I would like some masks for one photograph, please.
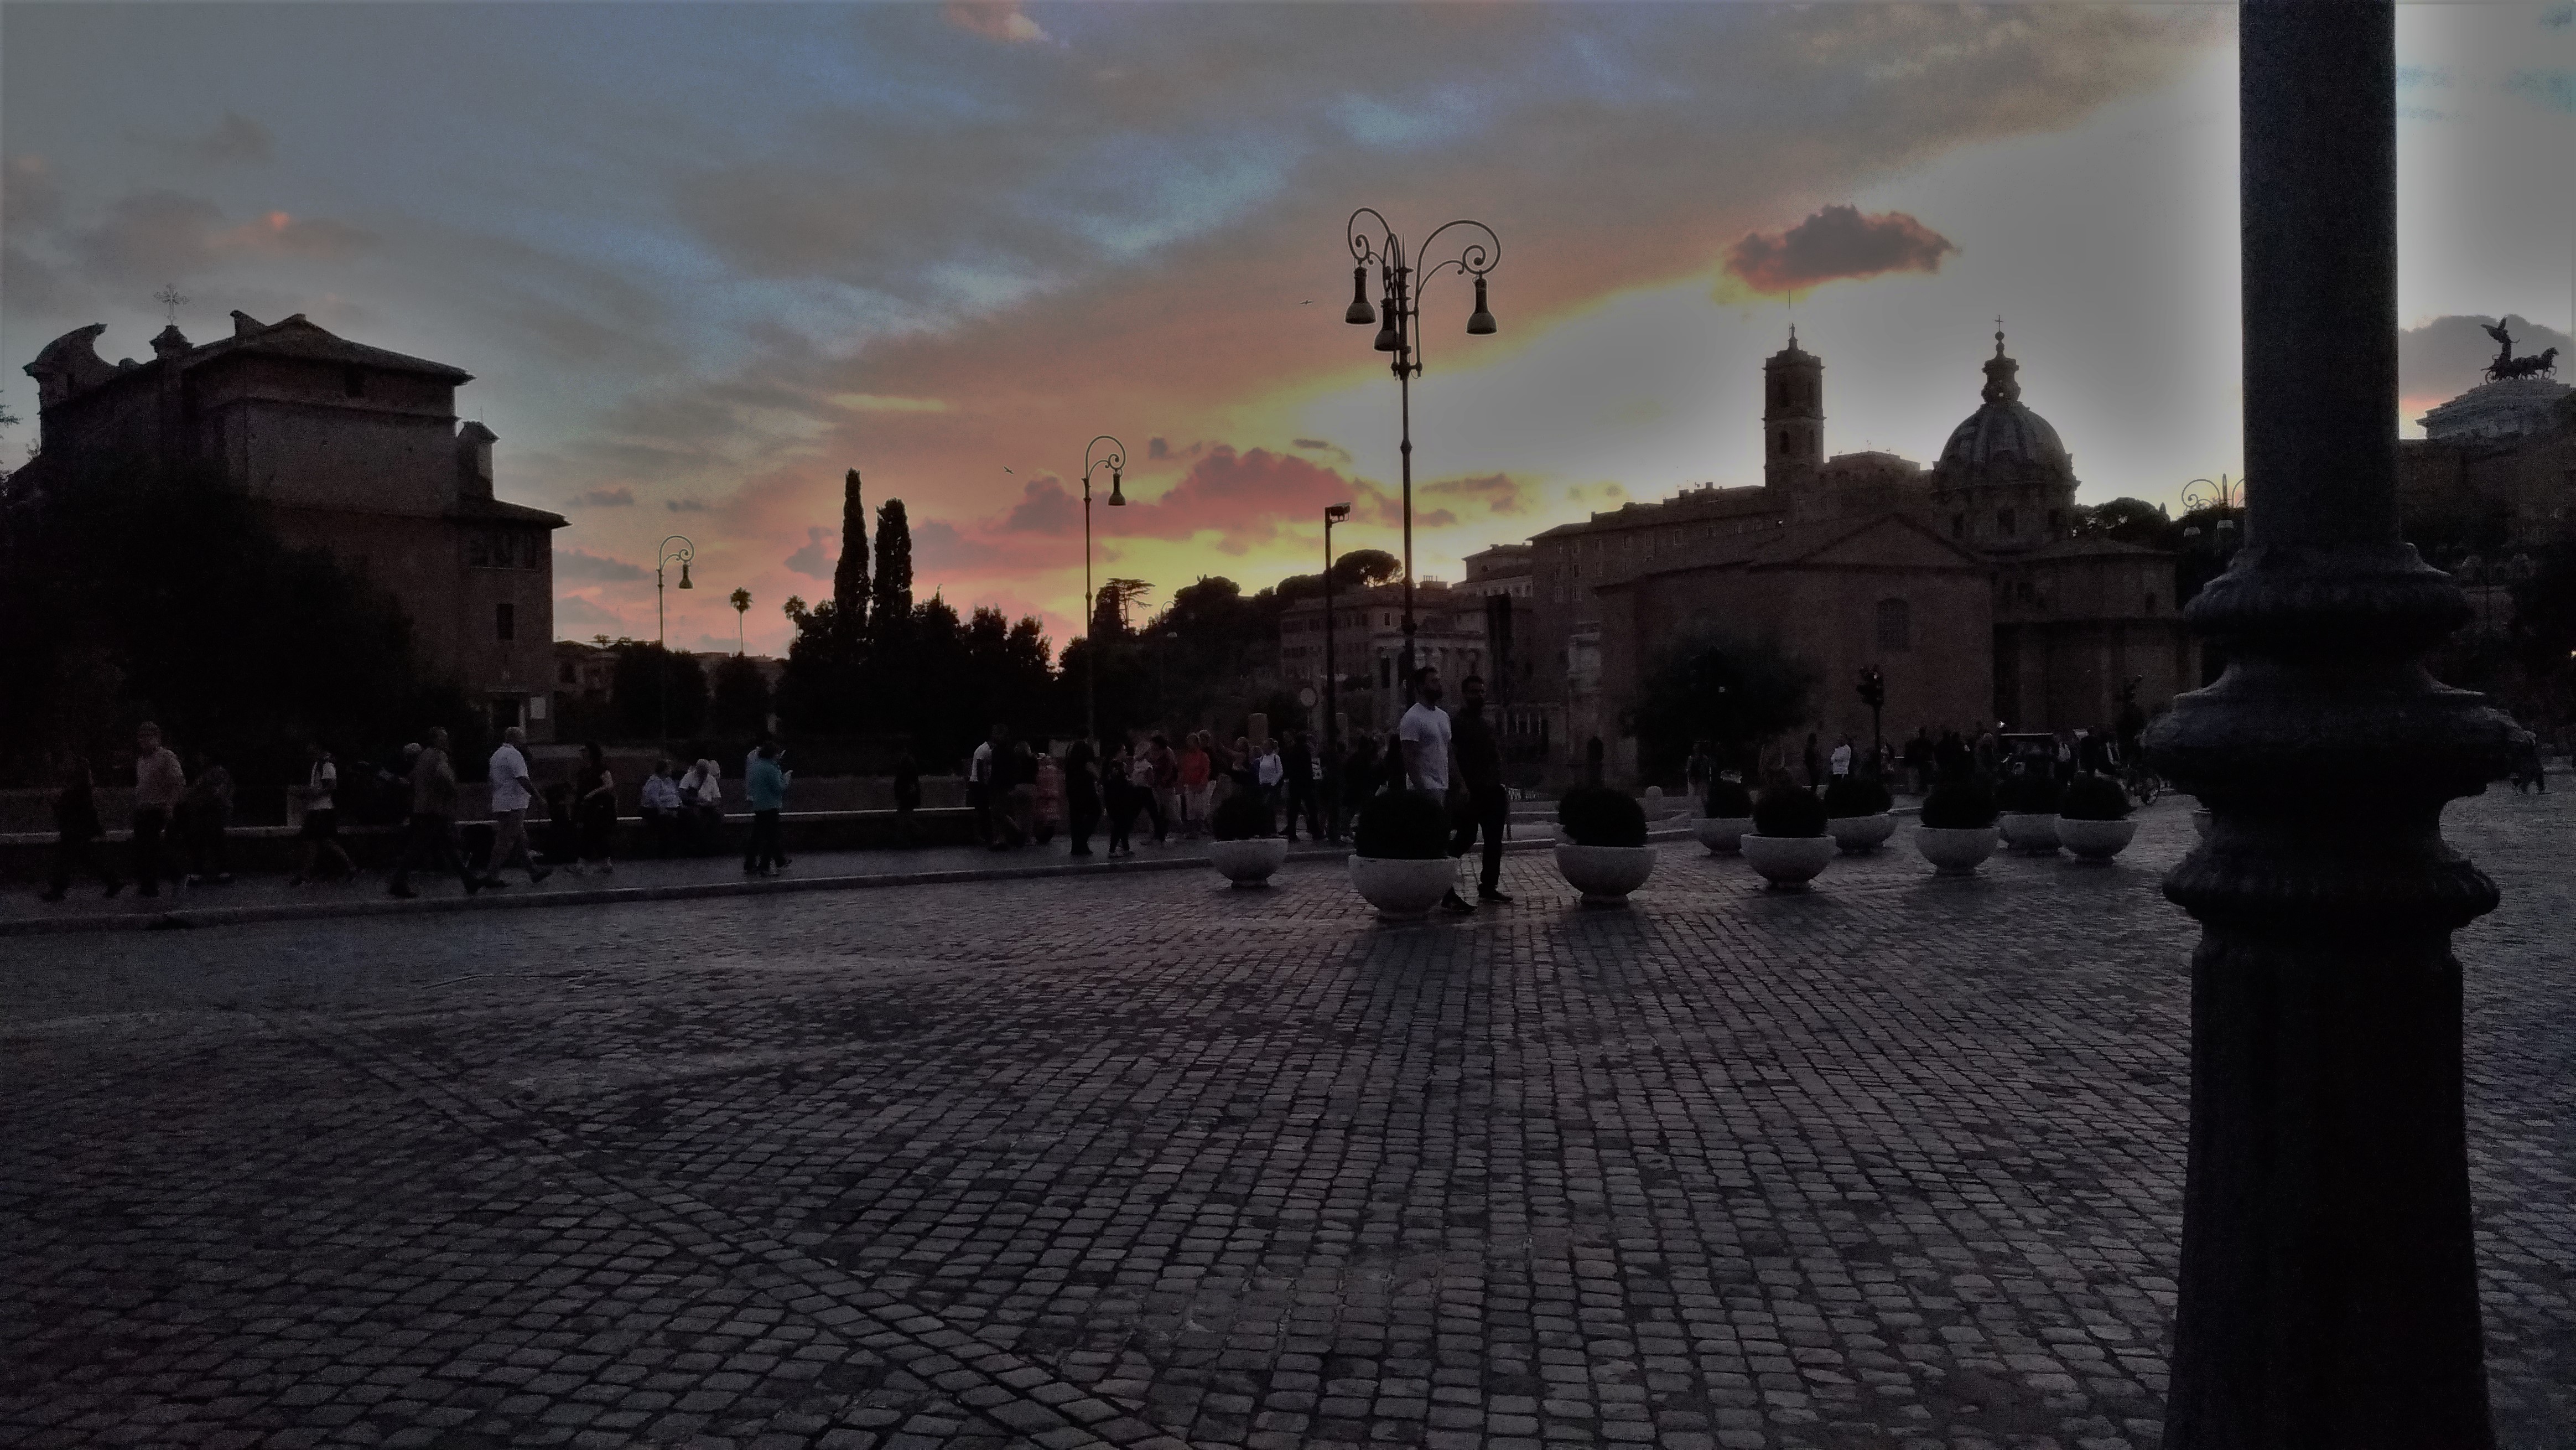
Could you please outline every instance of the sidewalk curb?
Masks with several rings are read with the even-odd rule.
[[[372,897],[254,906],[216,907],[0,920],[0,938],[105,931],[162,930],[339,918],[367,918],[884,888],[1214,868],[1205,855],[1108,862],[1100,861],[926,871],[769,878],[629,887],[584,888],[513,895],[507,892],[405,899]],[[1339,861],[1348,857],[1348,849],[1291,851],[1289,862]],[[1516,840],[1505,843],[1507,853],[1552,849],[1553,840]],[[1649,841],[1687,841],[1689,832],[1650,832]]]

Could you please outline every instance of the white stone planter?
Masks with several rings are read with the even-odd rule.
[[[1999,816],[1999,824],[2005,840],[2014,851],[2026,854],[2053,854],[2059,847],[2057,831],[2058,818],[2055,814],[2008,813]]]
[[[1562,841],[1554,847],[1556,863],[1565,880],[1579,892],[1585,905],[1603,906],[1624,904],[1628,895],[1649,879],[1659,853],[1655,847],[1587,846]]]
[[[1713,854],[1737,854],[1740,839],[1753,829],[1752,817],[1746,816],[1717,818],[1705,817],[1695,818],[1693,822],[1694,836]]]
[[[1830,863],[1838,848],[1830,834],[1811,837],[1771,837],[1749,832],[1740,838],[1739,848],[1746,861],[1777,890],[1801,890]]]
[[[1840,850],[1848,854],[1862,854],[1875,850],[1889,839],[1895,829],[1895,819],[1890,812],[1879,812],[1868,815],[1828,819],[1828,831]]]
[[[1210,859],[1215,868],[1238,889],[1265,886],[1268,878],[1285,864],[1289,843],[1283,838],[1272,837],[1230,841],[1210,841],[1209,846]]]
[[[1992,855],[1998,844],[1999,832],[1995,826],[1968,828],[1941,828],[1918,826],[1914,838],[1918,849],[1940,876],[1964,876],[1973,874],[1982,863]]]
[[[1368,858],[1355,855],[1349,858],[1349,872],[1355,889],[1386,921],[1409,920],[1427,915],[1453,886],[1456,879],[1456,860],[1446,856],[1428,859]]]
[[[2107,863],[2129,845],[2136,835],[2137,823],[2132,819],[2108,820],[2080,820],[2061,816],[2056,823],[2059,842],[2081,861]]]

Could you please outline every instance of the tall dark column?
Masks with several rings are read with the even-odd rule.
[[[2397,379],[2394,12],[2387,0],[2244,0],[2240,13],[2246,543],[2188,611],[2229,662],[2214,686],[2185,696],[2146,736],[2151,759],[2214,813],[2207,839],[2167,876],[2165,893],[2205,926],[2193,963],[2191,1126],[2180,1287],[2165,1442],[2169,1450],[2477,1450],[2491,1446],[2465,1153],[2460,973],[2449,934],[2497,904],[2494,883],[2441,840],[2443,804],[2481,791],[2502,761],[2510,723],[2480,696],[2438,685],[2421,658],[2470,614],[2460,590],[2401,541],[2395,487]]]

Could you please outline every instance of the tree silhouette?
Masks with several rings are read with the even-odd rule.
[[[865,633],[870,599],[869,574],[869,547],[860,473],[852,468],[845,475],[841,547],[835,570],[833,600],[839,634],[855,639]]]

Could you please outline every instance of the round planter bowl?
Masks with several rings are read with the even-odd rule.
[[[1694,835],[1713,855],[1737,854],[1741,838],[1753,829],[1751,816],[1718,818],[1704,817],[1693,819]]]
[[[1998,820],[2005,840],[2014,851],[2026,854],[2052,854],[2058,849],[2057,816],[2053,814],[2023,813],[2003,813]]]
[[[1659,853],[1655,847],[1586,846],[1560,841],[1554,848],[1556,862],[1565,880],[1581,894],[1583,903],[1590,906],[1620,905],[1650,877]]]
[[[1445,856],[1428,859],[1370,858],[1355,856],[1349,858],[1349,873],[1355,889],[1372,906],[1383,920],[1398,921],[1424,917],[1437,905],[1456,880],[1456,860]]]
[[[1285,864],[1289,842],[1276,837],[1209,842],[1209,856],[1214,867],[1238,889],[1265,886],[1269,877]]]
[[[1998,844],[1999,830],[1993,826],[1970,828],[1941,828],[1918,826],[1914,838],[1917,849],[1941,876],[1965,876],[1973,874],[1982,863],[1992,855]]]
[[[2079,820],[2060,816],[2056,826],[2059,842],[2082,862],[2107,863],[2129,845],[2136,834],[2137,824],[2133,819],[2105,820]]]
[[[1874,851],[1889,839],[1895,829],[1895,819],[1891,813],[1879,812],[1868,815],[1828,819],[1828,831],[1840,850],[1847,854],[1862,854]]]
[[[1801,890],[1830,863],[1838,848],[1830,834],[1810,837],[1770,837],[1747,832],[1740,840],[1739,848],[1746,861],[1769,882],[1772,889]]]

